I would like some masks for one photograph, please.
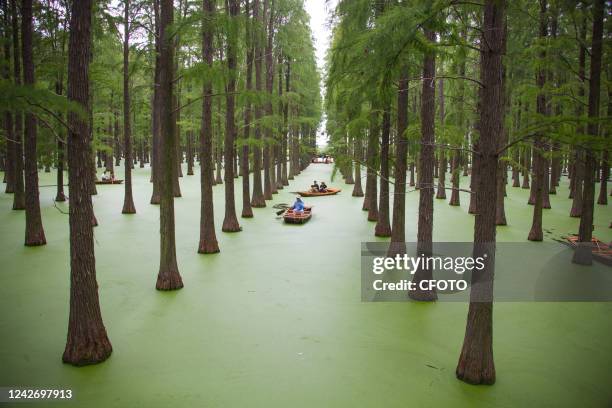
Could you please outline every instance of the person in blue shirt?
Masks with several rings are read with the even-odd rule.
[[[295,211],[304,211],[304,203],[299,196],[298,198],[297,196],[296,200],[291,208]]]

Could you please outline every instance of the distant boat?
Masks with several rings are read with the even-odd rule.
[[[124,180],[120,179],[109,180],[111,179],[107,180],[97,180],[96,179],[95,184],[101,185],[102,184],[122,184]]]
[[[340,192],[341,190],[342,189],[332,188],[327,188],[325,192],[321,192],[303,191],[298,192],[299,195],[303,197],[310,197],[321,196],[334,195]]]

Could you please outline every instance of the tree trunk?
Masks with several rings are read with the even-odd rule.
[[[64,152],[65,146],[63,141],[58,138],[57,143],[57,178],[56,176],[57,187],[55,201],[60,202],[66,201],[66,197],[64,191]],[[56,83],[56,92],[59,96],[63,94],[63,86],[61,76]],[[63,134],[63,130],[62,128],[59,135]]]
[[[187,132],[187,175],[194,175],[193,166],[194,168],[194,163],[193,140],[193,130],[189,129]]]
[[[406,130],[408,126],[408,98],[409,72],[407,68],[403,66],[398,84],[397,99],[397,134],[395,140],[395,148],[394,187],[391,243],[389,249],[388,256],[394,256],[398,254],[405,254],[406,250],[405,243],[405,217],[407,154],[407,148],[408,142],[406,134]]]
[[[125,0],[124,11],[124,33],[123,56],[123,102],[124,136],[124,145],[125,165],[124,184],[125,188],[124,195],[124,202],[122,212],[124,214],[135,214],[136,211],[133,199],[132,188],[132,178],[131,173],[133,165],[130,114],[129,74],[129,14],[130,0]]]
[[[200,238],[198,248],[198,253],[207,254],[220,252],[216,236],[214,222],[213,187],[213,155],[212,143],[213,139],[212,122],[212,93],[213,89],[212,78],[208,77],[204,82],[203,88],[202,117],[202,122],[200,136],[200,177],[201,199],[200,230]],[[202,57],[209,69],[213,68],[215,17],[215,0],[203,0],[203,9],[204,15],[202,23],[202,47],[203,53]]]
[[[88,123],[75,113],[69,113],[68,118],[69,128],[68,149],[69,188],[70,266],[70,312],[66,345],[62,358],[63,362],[78,366],[93,364],[106,360],[113,351],[102,318],[99,301],[96,274],[92,218],[94,218],[90,187],[91,143]],[[69,46],[68,79],[68,99],[87,109],[89,102],[89,73],[92,0],[80,0],[72,3]]]
[[[601,174],[599,195],[597,203],[600,205],[607,205],[608,203],[607,182],[610,176],[610,172],[609,155],[608,150],[604,150],[602,157],[601,167],[602,169]],[[608,117],[612,117],[612,89],[608,88],[608,102],[607,111]],[[609,139],[609,134],[605,134],[604,137]]]
[[[355,171],[354,180],[355,181],[352,193],[352,197],[363,197],[364,195],[362,187],[361,174],[361,168],[360,164],[363,158],[362,146],[362,142],[360,136],[356,136],[354,142],[354,148],[353,155],[355,163],[354,170]]]
[[[377,195],[377,184],[378,184],[376,172],[379,140],[379,119],[377,109],[376,107],[372,106],[372,111],[370,114],[370,126],[368,138],[367,157],[367,167],[366,190],[364,201],[363,209],[368,211],[368,221],[376,221],[378,216]]]
[[[449,205],[454,206],[460,206],[460,177],[462,157],[460,150],[455,150],[453,154],[452,163],[452,188],[451,197],[449,201]],[[459,81],[458,122],[458,127],[463,133],[464,129],[464,110],[465,88],[465,81]],[[466,67],[466,62],[465,58],[462,58],[459,68],[459,77],[465,77]],[[466,39],[467,35],[464,30],[462,33],[462,38]]]
[[[24,152],[25,160],[25,203],[26,217],[25,246],[38,246],[46,244],[46,240],[41,217],[38,181],[37,156],[37,124],[36,117],[31,113],[26,113],[25,118]],[[22,6],[21,10],[22,14],[22,55],[24,70],[24,84],[29,87],[33,88],[35,83],[32,43],[32,0],[22,0]]]
[[[391,236],[391,227],[389,221],[389,144],[391,121],[390,106],[387,106],[383,113],[382,124],[381,157],[380,166],[381,170],[380,181],[380,187],[379,210],[377,219],[377,223],[375,227],[375,236],[383,237],[387,237]]]
[[[262,129],[261,120],[263,115],[261,103],[257,102],[255,105],[255,138],[256,140],[253,149],[253,189],[251,205],[256,208],[262,208],[266,206],[263,192],[262,177],[261,173],[262,167],[262,153],[260,144],[262,139]],[[262,32],[261,27],[264,24],[265,16],[260,17],[260,0],[253,0],[254,39],[255,55],[255,87],[258,94],[263,91],[262,65],[263,63]]]
[[[529,203],[533,202],[534,206],[532,226],[528,236],[528,240],[533,241],[543,241],[542,220],[542,213],[545,190],[545,183],[547,183],[546,173],[547,161],[544,156],[544,152],[546,145],[543,139],[543,135],[539,134],[534,137],[534,176]],[[536,75],[536,84],[539,90],[536,103],[536,110],[539,115],[546,115],[546,96],[544,92],[544,88],[546,79],[546,73],[543,68],[539,68]],[[540,0],[540,22],[539,35],[540,39],[546,39],[548,31],[547,10],[547,0]],[[542,60],[546,57],[543,50],[539,55]]]
[[[578,245],[574,253],[572,262],[584,265],[592,265],[592,242],[595,180],[596,156],[591,146],[585,149],[584,179],[582,212],[580,221]],[[589,122],[587,126],[587,134],[594,138],[598,138],[598,124],[600,96],[600,87],[602,55],[603,20],[605,5],[605,0],[595,0],[593,6],[593,23],[589,89],[589,101],[588,112]]]
[[[224,147],[224,161],[225,167],[224,171],[225,193],[225,215],[222,227],[222,232],[237,232],[241,230],[237,219],[235,207],[233,163],[234,159],[234,142],[236,137],[235,120],[235,107],[236,71],[237,35],[238,31],[237,18],[240,8],[239,0],[229,0],[230,30],[227,41],[227,65],[229,76],[227,81],[226,108],[226,121]]]
[[[242,195],[243,203],[241,216],[244,218],[253,218],[253,212],[251,204],[250,189],[249,162],[249,145],[252,105],[249,99],[245,100],[244,115],[244,127],[242,152],[240,160],[242,179]],[[246,93],[252,92],[252,77],[254,52],[253,43],[253,25],[254,21],[250,19],[249,0],[246,0],[245,5],[246,27]],[[282,81],[280,86],[282,87]]]
[[[283,180],[283,157],[285,156],[283,148],[284,144],[284,124],[281,119],[279,122],[279,137],[277,141],[276,156],[276,189],[279,190],[284,189]],[[278,116],[283,115],[284,109],[284,104],[282,100],[283,88],[283,62],[282,53],[279,52],[278,59],[278,98],[279,102],[278,107]]]
[[[423,73],[421,101],[421,138],[420,163],[419,171],[420,175],[420,183],[418,217],[417,238],[417,256],[423,255],[427,257],[432,256],[433,244],[433,211],[434,181],[433,172],[434,168],[435,118],[435,53],[425,53],[423,64]],[[409,291],[409,297],[414,300],[423,301],[433,301],[437,299],[436,289],[426,290],[421,289],[419,282],[432,279],[432,271],[428,266],[417,268],[412,280],[417,289]],[[425,36],[433,46],[436,38],[435,32],[428,28],[424,28]]]
[[[14,158],[13,203],[12,210],[25,210],[24,173],[23,148],[22,140],[23,128],[23,116],[19,113],[15,113],[14,120],[14,130],[13,137],[15,141]],[[17,4],[17,0],[10,0],[11,12],[12,37],[13,43],[13,54],[16,58],[13,58],[14,80],[16,85],[21,85],[21,70],[19,46],[19,30]]]
[[[496,232],[495,219],[497,156],[498,136],[503,130],[503,114],[504,110],[502,73],[503,65],[502,58],[505,53],[504,44],[505,0],[485,0],[484,10],[483,39],[481,43],[481,99],[479,151],[480,159],[478,163],[480,175],[485,173],[488,177],[479,177],[475,192],[478,211],[475,218],[473,257],[484,257],[484,268],[480,270],[473,270],[469,309],[464,340],[456,372],[457,378],[471,384],[493,384],[496,380],[492,345],[493,327],[492,315],[493,303],[493,281],[495,265],[495,250]]]
[[[173,16],[174,12],[172,0],[160,0],[160,41],[159,100],[165,102],[161,105],[160,120],[161,130],[160,169],[161,174],[160,229],[160,266],[156,286],[157,290],[175,290],[183,287],[182,279],[178,268],[176,256],[175,234],[174,191],[173,185],[176,167],[175,115],[173,113],[173,99],[174,59],[172,32],[169,27],[173,24]]]
[[[446,151],[443,149],[439,149],[439,156],[438,183],[436,195],[436,199],[446,199],[446,195],[445,184],[446,180],[445,176],[447,166]],[[442,78],[438,80],[439,84],[439,104],[440,102],[439,108],[440,120],[441,126],[444,126],[445,118],[444,91],[444,81]]]
[[[160,87],[160,60],[159,62],[161,49],[160,36],[161,28],[159,12],[159,0],[154,0],[155,40],[155,62],[154,75],[152,119],[153,134],[152,157],[151,174],[152,172],[153,189],[150,204],[160,204],[161,198],[161,182],[162,178],[161,161],[161,145],[162,141],[161,128],[161,112]]]
[[[268,118],[272,118],[273,110],[271,99],[272,98],[273,86],[274,65],[273,60],[273,34],[274,0],[264,0],[264,19],[268,16],[267,45],[265,51],[266,83],[266,91],[270,100],[267,101],[265,107],[265,113]],[[271,155],[271,148],[270,143],[272,139],[272,129],[268,125],[265,130],[263,155],[264,177],[264,200],[271,200],[273,187],[272,182],[271,170],[272,166]]]
[[[6,188],[5,192],[10,194],[14,193],[15,152],[16,148],[14,140],[14,132],[13,115],[8,109],[4,113],[4,119],[3,124],[6,142],[6,153],[4,171],[4,175],[6,184]],[[0,4],[2,5],[2,10],[4,17],[2,35],[3,33],[3,43],[4,59],[2,69],[2,76],[7,82],[10,82],[11,43],[10,40],[10,18],[7,1],[3,0]],[[18,59],[18,53],[13,56]]]

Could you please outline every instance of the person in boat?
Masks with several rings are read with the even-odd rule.
[[[305,207],[303,202],[300,197],[297,197],[296,200],[291,208],[292,209],[297,212],[303,212]]]
[[[101,178],[103,182],[104,181],[110,181],[112,176],[108,171],[109,170],[105,170]]]
[[[324,181],[322,181],[319,187],[319,190],[318,191],[323,193],[326,192],[327,192],[327,186]]]
[[[311,191],[314,192],[319,192],[320,187],[316,180],[312,183],[314,184],[309,187],[311,187]]]

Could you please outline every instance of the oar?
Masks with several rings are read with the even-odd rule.
[[[286,211],[286,207],[285,209],[283,209],[279,211],[276,212],[276,215],[279,216]]]

